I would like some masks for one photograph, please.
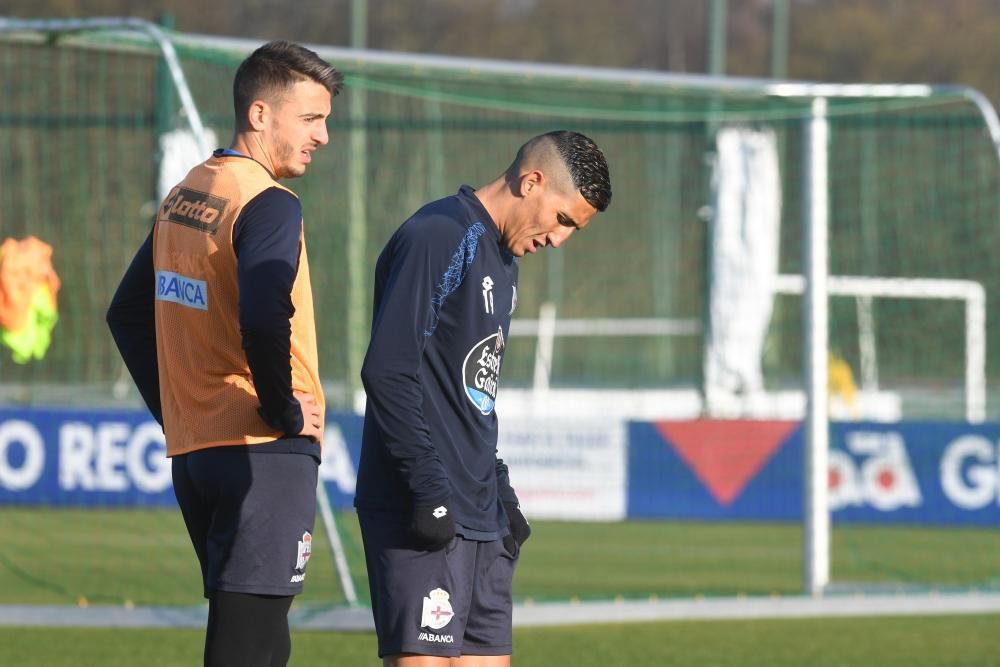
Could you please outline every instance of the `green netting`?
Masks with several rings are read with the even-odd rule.
[[[562,318],[671,318],[702,323],[708,290],[706,206],[711,198],[710,148],[713,129],[732,122],[772,128],[778,133],[782,176],[781,273],[799,273],[802,266],[803,129],[810,100],[766,97],[720,87],[714,91],[580,74],[565,78],[442,67],[389,65],[345,59],[333,63],[346,74],[347,91],[335,100],[330,145],[319,152],[306,177],[289,183],[303,199],[320,334],[321,371],[334,403],[346,404],[355,375],[367,333],[371,270],[384,242],[399,223],[424,202],[455,192],[461,183],[480,185],[496,176],[527,137],[552,129],[572,128],[590,135],[604,148],[612,170],[614,204],[565,248],[522,261],[518,317],[535,318],[543,301],[553,301]],[[87,385],[90,403],[108,396],[123,372],[102,317],[117,281],[148,230],[155,208],[159,134],[184,122],[158,53],[144,41],[92,34],[79,40],[0,40],[0,87],[7,101],[0,112],[0,237],[35,235],[56,246],[54,262],[63,279],[59,322],[47,358],[21,367],[0,351],[0,383],[20,401],[66,400]],[[997,154],[975,106],[956,96],[921,99],[832,99],[830,103],[830,267],[834,275],[957,278],[982,282],[990,307],[1000,298],[1000,280],[989,259],[999,251]],[[901,393],[906,416],[957,417],[963,415],[964,311],[959,301],[876,298],[873,307],[879,386]],[[704,343],[700,334],[651,337],[560,338],[551,370],[555,387],[700,387]],[[230,85],[243,51],[194,46],[186,39],[178,50],[197,108],[224,144],[232,131]],[[765,384],[773,389],[801,386],[801,304],[798,296],[778,296],[765,348]],[[364,136],[363,189],[365,239],[361,266],[363,302],[351,314],[349,292],[352,138]],[[831,346],[859,373],[858,307],[854,297],[834,297],[831,301]],[[527,386],[533,377],[533,343],[512,346],[504,372],[504,386]],[[987,384],[1000,373],[998,355],[988,355]],[[363,117],[349,114],[350,96],[363,96]],[[987,350],[1000,343],[1000,328],[989,327]]]

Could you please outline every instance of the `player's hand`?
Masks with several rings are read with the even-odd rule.
[[[509,502],[504,502],[503,505],[508,518],[510,534],[503,537],[504,546],[511,555],[515,557],[519,554],[521,545],[527,540],[531,533],[531,528],[523,514],[520,510],[517,503]]]
[[[323,429],[322,414],[314,396],[306,392],[295,391],[293,394],[298,401],[302,412],[303,422],[303,426],[298,435],[309,437],[318,442],[322,442]]]
[[[409,528],[411,535],[419,548],[430,551],[437,551],[447,546],[456,535],[456,527],[450,510],[444,502],[433,506],[418,506],[414,508]]]

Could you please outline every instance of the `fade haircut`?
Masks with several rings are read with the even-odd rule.
[[[515,178],[526,168],[538,168],[555,181],[557,187],[562,191],[576,190],[596,210],[602,212],[607,209],[612,195],[608,165],[603,154],[594,141],[581,133],[570,131],[554,131],[534,137],[522,146],[507,171],[508,180]],[[560,172],[566,173],[563,179]]]
[[[261,99],[273,104],[279,103],[284,93],[298,81],[311,80],[324,86],[335,97],[342,87],[343,77],[341,73],[311,50],[296,44],[280,40],[267,43],[257,49],[241,63],[234,78],[233,95],[237,131],[247,130],[247,111],[254,100]]]

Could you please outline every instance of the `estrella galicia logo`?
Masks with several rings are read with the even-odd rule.
[[[156,299],[179,304],[188,307],[201,310],[208,310],[207,301],[207,285],[205,281],[192,278],[168,271],[156,271]]]
[[[180,187],[176,189],[163,205],[162,214],[166,220],[209,234],[215,234],[229,201],[224,198],[187,188]]]
[[[493,411],[499,383],[500,368],[503,354],[504,344],[502,329],[498,328],[497,332],[475,344],[466,357],[463,364],[463,376],[466,395],[483,415],[490,415]]]

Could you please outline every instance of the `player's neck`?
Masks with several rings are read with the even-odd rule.
[[[275,166],[259,135],[254,132],[237,132],[234,136],[229,148],[253,159],[262,165],[276,179],[281,178],[276,173]]]
[[[504,230],[505,232],[509,199],[508,186],[505,179],[501,176],[492,182],[475,190],[474,193],[491,217],[503,237]]]

